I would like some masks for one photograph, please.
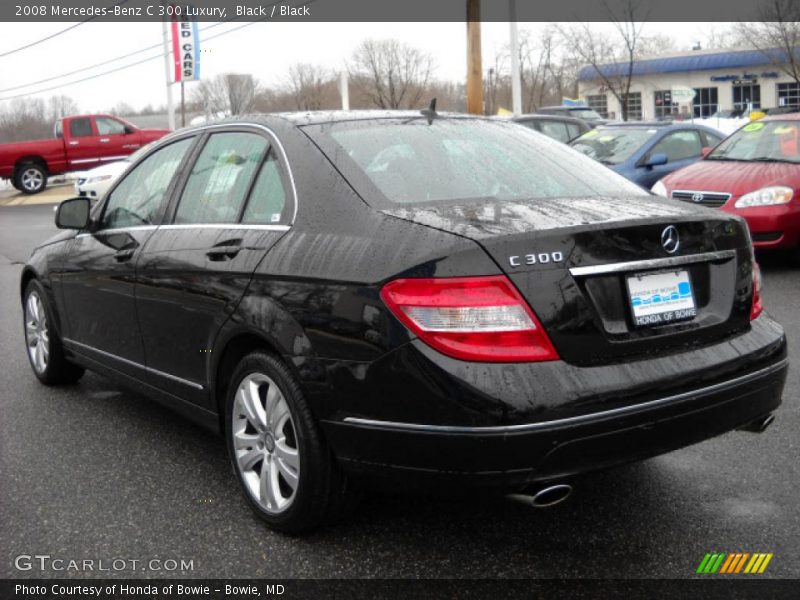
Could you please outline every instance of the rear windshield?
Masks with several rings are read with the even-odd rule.
[[[509,201],[605,195],[647,195],[642,189],[565,145],[517,124],[475,119],[435,119],[430,125],[424,117],[405,121],[390,119],[345,122],[311,126],[305,129],[363,197],[372,204],[411,204],[456,201]]]

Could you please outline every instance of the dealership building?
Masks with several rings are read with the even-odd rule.
[[[744,110],[790,106],[800,106],[800,85],[780,68],[777,61],[786,56],[784,51],[744,49],[720,51],[694,51],[676,55],[634,61],[630,92],[628,99],[629,119],[656,119],[678,114],[706,118],[718,110],[740,109]],[[621,118],[620,103],[604,84],[595,67],[586,65],[578,73],[579,95],[590,106],[607,118]],[[616,80],[629,69],[629,63],[612,63],[598,66],[610,80]],[[686,104],[675,103],[672,92],[673,88],[688,88],[695,90],[694,99]]]

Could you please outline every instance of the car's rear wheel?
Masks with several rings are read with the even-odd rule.
[[[256,514],[274,529],[288,533],[297,533],[336,519],[353,504],[354,493],[327,445],[296,380],[287,367],[273,355],[263,352],[254,352],[244,357],[235,369],[228,385],[225,426],[228,449],[233,468],[248,502]]]
[[[14,179],[14,184],[16,188],[25,194],[35,194],[44,190],[47,182],[47,173],[43,165],[33,162],[22,164],[16,171]]]
[[[85,372],[83,368],[71,363],[65,358],[61,341],[53,326],[53,313],[49,305],[42,285],[36,280],[31,280],[27,285],[23,300],[24,329],[27,353],[32,369],[39,380],[48,385],[52,385],[64,383],[73,383],[79,380]]]

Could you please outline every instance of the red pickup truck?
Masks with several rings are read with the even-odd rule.
[[[55,139],[50,139],[4,144],[0,145],[0,178],[9,179],[15,188],[26,194],[35,194],[45,189],[48,177],[70,171],[90,169],[104,163],[123,159],[144,145],[169,133],[169,129],[140,129],[117,117],[103,114],[66,116],[55,123]]]

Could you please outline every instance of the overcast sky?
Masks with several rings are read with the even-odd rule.
[[[466,48],[464,22],[454,23],[257,23],[233,33],[203,42],[204,38],[239,27],[242,23],[225,23],[203,33],[213,23],[200,23],[201,55],[201,76],[210,77],[223,72],[251,73],[264,85],[279,85],[288,67],[295,62],[309,62],[340,70],[359,42],[366,38],[397,38],[432,54],[437,64],[436,76],[441,79],[464,80]],[[153,50],[95,69],[27,88],[7,90],[20,85],[56,76],[161,42],[161,23],[86,23],[60,36],[36,46],[0,58],[0,100],[69,82],[156,55],[159,50]],[[35,94],[44,97],[63,93],[74,98],[82,111],[106,110],[122,101],[138,109],[148,104],[159,105],[166,102],[164,62],[161,58],[89,81]],[[67,28],[67,23],[0,23],[0,54]],[[681,49],[689,49],[694,40],[703,39],[712,23],[649,23],[644,27],[647,34],[663,33],[673,37]],[[508,23],[484,23],[482,30],[482,46],[485,69],[489,66],[495,53],[508,42]],[[520,23],[520,29],[536,31],[547,24],[541,23]],[[721,28],[725,23],[712,25]]]

